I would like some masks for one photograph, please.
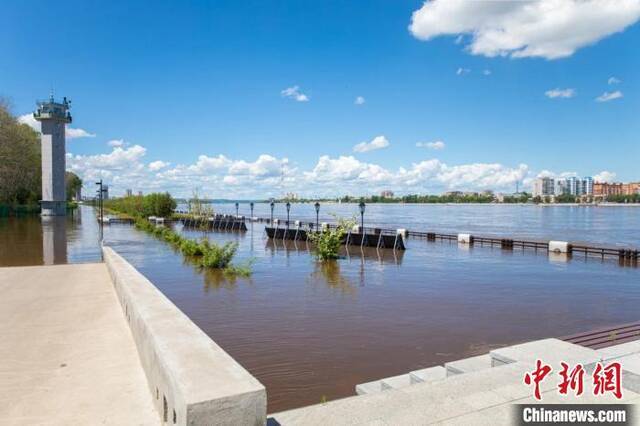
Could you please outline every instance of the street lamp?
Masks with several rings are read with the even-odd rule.
[[[361,217],[361,231],[364,235],[364,220],[363,218],[365,210],[366,205],[365,204],[362,200],[359,204],[359,206]]]
[[[290,202],[288,202],[286,203],[287,217],[287,230],[289,227],[289,215],[291,206]]]
[[[273,222],[273,215],[275,203],[273,200],[270,203],[271,212],[270,223],[272,226]]]
[[[320,203],[318,202],[316,202],[314,206],[315,207],[316,215],[316,231],[318,231],[319,225],[319,217]]]
[[[239,213],[239,203],[237,202],[235,203],[236,213],[236,217],[238,217]]]
[[[254,202],[250,202],[250,205],[251,217],[253,221],[253,217],[254,215],[253,216],[254,206]]]

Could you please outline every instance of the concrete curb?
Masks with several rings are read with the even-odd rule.
[[[171,302],[148,280],[111,248],[103,246],[103,255],[124,314],[130,327],[155,405],[166,424],[189,425],[262,425],[266,423],[266,391],[263,385],[214,342]]]

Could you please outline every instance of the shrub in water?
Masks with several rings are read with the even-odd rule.
[[[338,226],[334,229],[329,229],[318,231],[313,233],[309,233],[308,237],[311,242],[315,244],[315,253],[318,258],[323,261],[327,260],[336,259],[339,257],[339,249],[342,243],[342,241],[348,229],[352,228],[355,224],[355,220],[350,220],[338,219]]]
[[[201,264],[203,267],[214,268],[225,268],[229,266],[237,250],[237,243],[228,242],[221,246],[214,244],[209,244],[201,259]]]

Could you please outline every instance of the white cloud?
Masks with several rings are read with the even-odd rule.
[[[281,96],[283,97],[292,99],[298,102],[305,102],[309,101],[309,97],[305,94],[301,92],[299,86],[296,85],[285,89],[281,91]]]
[[[608,84],[610,85],[617,84],[621,83],[621,80],[617,78],[612,76],[607,81]]]
[[[388,147],[389,143],[385,136],[381,135],[376,137],[369,142],[363,142],[359,143],[353,147],[353,152],[363,153],[384,148]]]
[[[575,89],[571,88],[562,89],[558,88],[554,88],[556,89],[552,89],[545,92],[545,96],[549,98],[570,98],[574,97],[576,93]]]
[[[67,124],[65,134],[67,140],[79,138],[83,138],[88,137],[92,138],[96,136],[96,135],[85,130],[80,128],[71,128]],[[41,133],[41,123],[34,118],[32,113],[30,113],[19,116],[17,120],[22,124],[26,124],[36,131]]]
[[[362,105],[366,103],[365,98],[361,96],[357,96],[354,102],[355,105]]]
[[[107,145],[111,147],[122,147],[126,145],[126,144],[123,139],[115,139],[107,142]]]
[[[612,182],[614,181],[616,177],[616,173],[608,171],[602,171],[594,176],[593,177],[594,181],[599,182]]]
[[[445,148],[446,144],[442,141],[438,140],[439,141],[429,142],[418,142],[416,143],[416,147],[422,147],[434,150],[441,150]]]
[[[596,98],[597,103],[598,102],[606,102],[617,99],[624,97],[621,91],[615,91],[613,92],[605,92],[601,95]]]
[[[492,74],[492,71],[488,69],[484,69],[486,70],[483,70],[483,75],[487,76]]]
[[[464,75],[470,73],[471,71],[470,69],[466,68],[459,67],[456,72],[456,75]]]
[[[530,185],[535,175],[525,163],[512,167],[497,163],[479,163],[450,165],[434,158],[417,161],[407,166],[392,170],[377,164],[361,161],[351,155],[334,157],[322,155],[310,169],[300,170],[287,159],[263,153],[253,160],[234,159],[221,155],[200,155],[191,163],[172,165],[160,159],[150,163],[145,162],[146,149],[138,144],[127,147],[115,147],[108,153],[93,155],[81,155],[67,154],[67,166],[86,182],[88,195],[94,192],[93,183],[102,177],[116,195],[122,193],[128,188],[145,192],[158,191],[168,191],[177,196],[189,196],[197,186],[202,196],[214,198],[260,198],[279,197],[286,192],[296,192],[303,196],[332,196],[348,194],[356,195],[379,192],[384,189],[391,189],[399,193],[436,193],[448,190],[479,190],[513,191],[517,182],[524,186]],[[604,171],[594,177],[595,180],[613,180],[616,174]],[[576,174],[570,171],[558,174],[543,170],[540,174],[554,177],[567,177]],[[229,187],[234,187],[230,196]]]
[[[152,162],[148,165],[149,170],[153,171],[157,171],[162,169],[170,165],[170,163],[159,160]]]
[[[554,59],[570,56],[578,49],[592,44],[612,34],[622,31],[640,18],[640,0],[550,0],[528,1],[479,1],[457,0],[433,0],[424,2],[421,8],[413,12],[408,30],[418,39],[427,40],[440,36],[451,36],[468,35],[469,41],[466,50],[475,55],[483,55],[488,57],[507,56],[514,58],[535,57]]]

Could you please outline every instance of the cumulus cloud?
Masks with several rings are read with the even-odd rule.
[[[424,2],[421,8],[413,12],[408,30],[418,39],[427,40],[440,36],[454,36],[467,35],[468,42],[466,49],[472,54],[490,57],[507,56],[514,58],[533,57],[556,59],[571,56],[576,50],[594,43],[612,34],[622,31],[640,18],[640,0],[573,0],[499,1],[437,0]]]
[[[618,90],[619,91],[609,92],[605,92],[601,95],[596,98],[597,103],[598,102],[606,102],[621,98],[623,97],[623,96],[622,92]]]
[[[281,96],[283,97],[292,99],[298,102],[305,102],[309,101],[309,97],[305,94],[301,92],[299,87],[300,86],[296,85],[285,89],[281,91]]]
[[[492,74],[492,71],[488,69],[483,70],[483,75],[488,76]]]
[[[361,96],[357,96],[354,102],[355,105],[362,105],[366,103],[365,98]]]
[[[470,69],[466,68],[459,67],[456,71],[456,75],[464,75],[470,73],[471,71]]]
[[[616,173],[608,171],[602,171],[594,176],[593,177],[594,181],[599,182],[612,182],[614,181],[616,177]]]
[[[96,136],[96,135],[85,130],[80,128],[74,128],[67,125],[65,129],[65,135],[67,140],[79,138],[92,138]],[[35,119],[31,113],[30,113],[19,116],[17,120],[22,124],[26,124],[36,131],[41,133],[41,123]]]
[[[434,150],[441,150],[445,148],[446,144],[442,141],[438,140],[439,141],[427,142],[418,142],[416,143],[416,147],[422,147]]]
[[[122,147],[126,145],[126,144],[123,139],[115,139],[107,142],[107,145],[111,147]]]
[[[621,83],[621,80],[617,78],[612,76],[607,81],[608,84],[610,85],[617,84]]]
[[[576,93],[575,89],[571,88],[562,89],[558,88],[554,88],[556,89],[552,89],[545,92],[545,96],[552,99],[555,98],[570,98],[574,97]]]
[[[170,163],[159,160],[151,162],[148,166],[149,170],[153,171],[157,171],[162,169],[170,165]]]
[[[353,152],[363,153],[384,148],[388,147],[390,145],[388,141],[385,136],[381,135],[376,137],[369,142],[363,142],[359,143],[353,147]]]
[[[525,164],[510,166],[497,163],[447,164],[434,158],[420,160],[396,169],[390,169],[378,164],[362,161],[351,155],[337,156],[322,155],[310,168],[300,170],[287,159],[268,154],[262,154],[253,159],[236,159],[220,155],[200,155],[190,163],[173,165],[161,160],[150,162],[145,161],[146,149],[138,144],[127,147],[114,147],[107,153],[92,155],[81,155],[67,154],[67,166],[89,184],[102,177],[116,195],[128,188],[146,192],[157,191],[168,191],[177,196],[189,196],[197,186],[203,196],[215,198],[261,198],[278,197],[287,192],[296,192],[303,196],[332,196],[350,194],[374,193],[384,189],[391,189],[399,193],[435,193],[451,190],[465,190],[478,191],[488,189],[499,191],[513,191],[517,182],[525,187],[531,185],[534,176],[566,177],[575,176],[574,172],[555,173],[548,171],[534,172]],[[593,177],[598,181],[609,181],[615,179],[615,173],[604,171]],[[233,188],[232,195],[228,188]]]

